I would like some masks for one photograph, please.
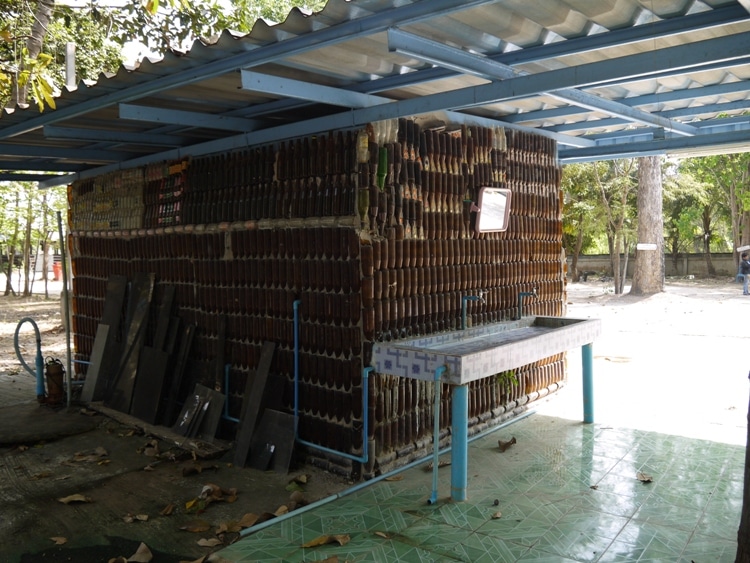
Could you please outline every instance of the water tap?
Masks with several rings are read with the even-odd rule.
[[[518,297],[518,311],[516,320],[520,320],[523,316],[523,301],[525,297],[538,297],[538,288],[534,287],[530,292],[519,292]]]

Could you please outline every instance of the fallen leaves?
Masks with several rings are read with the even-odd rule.
[[[96,463],[100,462],[103,458],[108,456],[108,453],[106,449],[100,446],[95,448],[95,449],[82,452],[76,452],[71,460],[74,462],[90,462]]]
[[[67,505],[73,503],[88,503],[92,502],[92,499],[81,494],[73,494],[68,496],[59,498],[57,500],[62,503]]]
[[[451,462],[448,460],[440,460],[438,463],[438,468],[446,467],[447,466],[451,465]],[[433,462],[430,462],[426,467],[426,471],[431,471],[433,468]]]
[[[128,513],[123,517],[123,521],[127,523],[132,523],[138,521],[143,522],[148,521],[149,517],[147,514],[139,514],[135,515]]]
[[[207,531],[211,529],[211,524],[204,520],[194,520],[180,527],[181,530],[187,531],[193,533],[202,533]]]
[[[153,558],[153,554],[145,543],[141,543],[135,553],[128,558],[121,556],[109,559],[107,563],[149,563]]]
[[[494,512],[491,516],[492,519],[500,519],[502,516],[502,512],[500,511]]]
[[[653,478],[649,475],[645,473],[639,471],[636,475],[636,478],[640,481],[644,483],[649,483],[653,482]]]
[[[342,546],[347,544],[351,538],[347,533],[342,535],[326,535],[320,536],[300,546],[304,548],[316,547],[332,543],[337,543]]]
[[[173,514],[175,508],[174,504],[170,503],[169,503],[161,510],[159,514],[163,516],[169,516]]]
[[[52,537],[50,538],[55,544],[56,545],[63,545],[67,543],[67,538],[63,537]]]
[[[202,547],[215,547],[224,543],[218,538],[203,538],[198,540],[197,544]]]
[[[511,446],[517,443],[516,437],[512,437],[509,441],[498,440],[498,445],[501,453],[503,453],[508,450]]]

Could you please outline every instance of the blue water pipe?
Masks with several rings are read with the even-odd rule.
[[[582,374],[583,396],[584,418],[584,423],[594,423],[594,407],[593,384],[593,345],[590,343],[582,346]]]
[[[411,469],[425,462],[424,457],[413,461],[403,466],[382,474],[369,480],[359,483],[345,490],[320,499],[302,507],[242,530],[239,537],[244,537],[260,531],[274,525],[279,524],[294,517],[299,516],[334,501],[358,492],[367,487],[389,479],[398,474]],[[497,431],[522,420],[536,412],[530,409],[494,427],[485,430],[472,436],[469,440],[469,443],[482,438],[489,434]],[[441,455],[449,452],[451,448],[447,447],[440,451]]]
[[[520,320],[523,316],[523,299],[526,297],[537,297],[537,288],[533,288],[531,292],[519,292],[518,297],[518,311],[516,320]]]
[[[302,300],[295,300],[293,303],[294,343],[294,408],[295,430],[295,441],[308,447],[331,454],[362,463],[367,463],[369,459],[368,450],[368,417],[369,403],[368,399],[369,393],[369,374],[374,368],[369,366],[364,368],[362,372],[362,394],[363,423],[362,434],[363,454],[359,456],[325,447],[299,438],[298,433],[299,398],[299,305]]]
[[[434,405],[433,414],[434,418],[433,427],[433,457],[432,488],[431,495],[427,502],[430,504],[436,504],[438,495],[438,481],[439,459],[440,450],[439,445],[440,418],[441,378],[447,367],[443,365],[436,368],[434,376]]]
[[[481,293],[478,295],[468,295],[462,296],[462,316],[461,329],[465,331],[467,324],[467,301],[479,301],[484,299]]]
[[[44,374],[44,362],[41,350],[41,338],[38,326],[32,318],[26,317],[21,319],[16,328],[14,336],[14,348],[18,359],[25,370],[31,375],[36,377],[36,393],[38,399],[44,397],[45,393]],[[34,372],[26,362],[20,353],[18,337],[21,327],[26,322],[30,322],[35,332],[37,349],[36,353],[35,362],[36,372]]]
[[[465,501],[467,497],[468,477],[468,385],[453,385],[452,389],[451,448],[452,455],[451,464],[451,497],[453,501]]]

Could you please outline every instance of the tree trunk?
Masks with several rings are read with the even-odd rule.
[[[55,0],[37,0],[37,6],[34,15],[34,22],[29,36],[26,43],[29,58],[36,59],[41,51],[44,39],[54,12]],[[12,79],[11,96],[6,107],[13,108],[18,105],[25,106],[27,102],[28,90],[28,82],[23,86],[19,86],[17,80],[17,75],[13,75]],[[22,59],[19,63],[19,69],[24,71],[25,65]]]
[[[27,296],[31,295],[32,269],[32,247],[31,242],[32,220],[32,198],[30,190],[27,190],[28,203],[27,206],[26,225],[23,246],[23,269],[24,277],[23,296]]]
[[[20,190],[16,190],[15,197],[15,205],[13,214],[14,226],[14,231],[10,241],[8,252],[8,266],[6,274],[6,280],[5,297],[11,294],[15,296],[16,294],[12,286],[12,276],[15,258],[16,246],[18,240],[20,225],[18,213],[18,209],[20,204]]]
[[[580,274],[578,271],[578,260],[583,243],[583,229],[579,229],[576,240],[573,254],[571,264],[571,274],[573,282],[580,282]]]
[[[750,563],[750,403],[748,409],[748,417],[746,451],[745,460],[744,479],[743,502],[741,517],[738,533],[738,545],[735,563]]]
[[[636,248],[635,261],[633,271],[633,278],[630,293],[635,295],[652,294],[664,291],[664,255],[661,165],[661,158],[657,156],[639,157],[637,205],[638,211],[638,235],[637,244],[656,244],[655,250]]]

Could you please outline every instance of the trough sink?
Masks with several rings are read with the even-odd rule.
[[[441,379],[444,383],[460,385],[534,362],[593,342],[601,334],[601,321],[597,319],[580,319],[564,317],[538,316],[528,316],[518,320],[498,322],[471,328],[415,338],[375,344],[373,348],[373,366],[378,373],[432,381],[437,367],[446,366],[446,370]]]

